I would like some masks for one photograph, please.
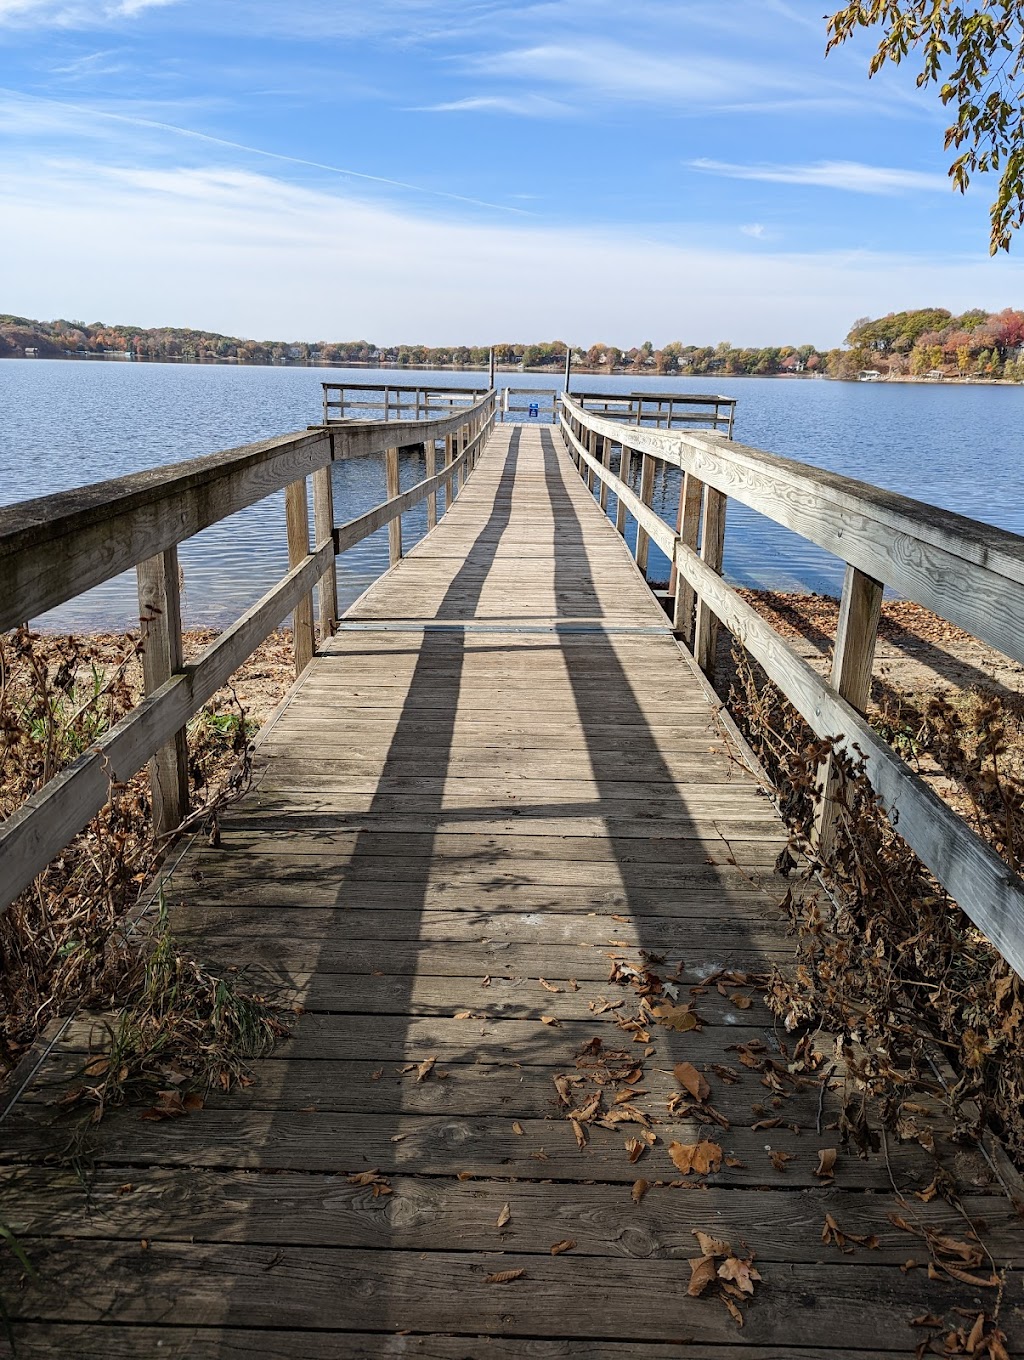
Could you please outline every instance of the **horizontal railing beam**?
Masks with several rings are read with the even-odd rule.
[[[334,532],[335,551],[340,554],[379,529],[384,527],[418,504],[450,478],[454,471],[462,467],[483,442],[489,432],[489,422],[458,457],[445,467],[443,471],[425,479],[406,491],[380,504],[370,511],[336,528]]]
[[[401,444],[440,438],[465,424],[494,397],[486,393],[479,402],[440,418],[406,422],[364,422],[351,426],[324,426],[26,502],[0,510],[0,632],[15,627],[138,565],[232,514],[267,497],[333,461],[382,453],[398,437]]]
[[[984,841],[919,777],[872,727],[809,663],[797,655],[763,617],[687,546],[679,542],[674,553],[677,570],[785,695],[820,739],[830,738],[853,762],[864,761],[865,773],[895,829],[1015,971],[1024,978],[1024,883]]]
[[[108,800],[112,784],[126,782],[188,722],[310,591],[334,560],[334,545],[330,541],[323,543],[194,660],[142,702],[71,765],[30,798],[0,826],[0,911],[4,911]]]
[[[594,460],[571,428],[571,419],[586,428],[594,428],[576,403],[567,403],[570,415],[562,414],[562,429],[582,464],[589,467],[618,494],[654,542],[671,540],[667,551],[679,577],[759,664],[820,739],[832,739],[836,750],[863,764],[868,779],[893,827],[1018,975],[1024,978],[1024,882],[901,758],[848,701],[806,661],[797,655],[771,625],[659,518],[661,541],[652,533],[651,512],[621,480]],[[607,433],[625,448],[652,454],[651,445],[633,438],[636,428],[619,424]],[[713,447],[729,449],[724,440]],[[701,478],[706,466],[697,463]]]
[[[598,417],[568,397],[565,408],[588,428],[695,475],[700,480],[829,551],[867,575],[891,587],[1024,664],[1024,538],[898,494],[735,443],[718,434],[652,430]]]
[[[324,434],[307,432],[38,499],[0,511],[0,632],[16,626],[151,558],[218,521],[266,497],[331,461],[330,442]]]
[[[609,489],[613,490],[621,502],[652,541],[671,561],[675,542],[675,536],[670,526],[636,495],[629,486],[608,469],[601,461],[593,457],[572,431],[564,414],[559,418],[563,431],[579,457]]]

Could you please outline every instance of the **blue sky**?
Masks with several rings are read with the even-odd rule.
[[[36,316],[196,326],[255,337],[436,342],[561,338],[576,342],[839,343],[855,317],[924,304],[997,308],[1024,302],[1017,258],[988,258],[988,184],[962,197],[949,190],[941,135],[947,120],[933,94],[916,92],[909,70],[866,79],[867,42],[824,58],[823,0],[460,0],[0,0],[0,309]]]

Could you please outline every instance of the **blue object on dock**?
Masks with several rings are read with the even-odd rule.
[[[539,402],[529,402],[529,417],[535,417],[539,415]]]

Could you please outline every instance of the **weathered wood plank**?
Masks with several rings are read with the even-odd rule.
[[[635,1164],[630,1163],[624,1144],[638,1129],[624,1125],[617,1131],[589,1128],[590,1142],[580,1151],[568,1120],[516,1120],[515,1115],[483,1117],[361,1114],[314,1111],[211,1109],[202,1110],[202,1119],[145,1123],[136,1116],[109,1113],[102,1139],[87,1145],[90,1163],[110,1168],[157,1163],[165,1166],[356,1173],[375,1168],[385,1175],[461,1176],[522,1181],[597,1182],[631,1187],[638,1177],[669,1181],[679,1177],[667,1149],[672,1141],[689,1144],[711,1139],[737,1164],[705,1178],[710,1185],[771,1189],[783,1193],[818,1185],[819,1149],[836,1147],[835,1131],[796,1133],[782,1127],[765,1132],[735,1127],[725,1130],[709,1120],[678,1119],[655,1126],[659,1141]],[[63,1131],[36,1106],[24,1105],[8,1116],[0,1164],[15,1166],[46,1138],[59,1147]],[[904,1193],[925,1189],[935,1176],[935,1161],[914,1143],[889,1148],[892,1168]],[[841,1188],[886,1193],[892,1188],[884,1161],[846,1156],[836,1179]],[[775,1170],[768,1150],[789,1157],[784,1171]],[[408,1063],[431,1055],[408,1053]],[[74,1130],[67,1127],[62,1142],[69,1142]]]
[[[170,1360],[296,1360],[296,1332],[265,1329],[165,1326],[49,1325],[16,1325],[13,1332],[19,1355],[31,1360],[52,1360],[53,1355],[74,1355],[77,1360],[146,1360],[157,1354]],[[520,1337],[504,1340],[491,1336],[428,1336],[419,1334],[327,1330],[301,1333],[303,1360],[340,1360],[344,1357],[380,1357],[385,1360],[466,1360],[469,1355],[475,1360],[679,1360],[679,1345],[648,1342],[544,1340]],[[828,1349],[829,1360],[892,1360],[892,1352],[842,1348]],[[807,1360],[807,1350],[800,1348],[760,1346],[758,1360]],[[705,1352],[716,1360],[750,1360],[750,1347],[726,1345]]]
[[[679,1190],[655,1188],[636,1206],[625,1187],[581,1184],[570,1189],[534,1182],[426,1180],[401,1175],[392,1181],[393,1196],[374,1196],[372,1187],[351,1185],[342,1175],[215,1173],[179,1168],[141,1170],[126,1191],[123,1175],[99,1167],[85,1185],[73,1172],[14,1171],[10,1179],[20,1214],[10,1226],[20,1235],[106,1239],[146,1239],[429,1251],[458,1240],[465,1250],[548,1254],[551,1244],[573,1237],[578,1255],[640,1262],[650,1259],[686,1260],[695,1254],[694,1227],[726,1240],[745,1241],[759,1261],[840,1262],[837,1248],[822,1246],[821,1231],[827,1212],[850,1234],[878,1236],[878,1248],[860,1257],[874,1266],[905,1263],[911,1237],[891,1224],[887,1213],[907,1211],[894,1195],[855,1192],[824,1186],[780,1194],[710,1188],[681,1206]],[[1024,1247],[1012,1207],[983,1195],[964,1200],[966,1218],[983,1223],[998,1264],[1024,1265]],[[917,1223],[958,1237],[965,1230],[964,1216],[939,1198],[915,1210]],[[501,1231],[495,1223],[506,1202],[513,1213]]]
[[[593,1337],[629,1341],[678,1340],[681,1333],[696,1343],[735,1345],[736,1323],[716,1300],[689,1300],[677,1261],[648,1261],[644,1268],[643,1309],[637,1307],[637,1281],[616,1262],[587,1258],[587,1288],[581,1291],[579,1258],[502,1253],[423,1253],[353,1251],[336,1248],[288,1248],[153,1243],[142,1253],[137,1243],[110,1245],[100,1258],[84,1254],[74,1245],[52,1240],[38,1244],[39,1279],[10,1299],[14,1317],[162,1324],[170,1307],[193,1325],[276,1327],[302,1332],[314,1317],[321,1328],[449,1330],[456,1316],[460,1333],[537,1337]],[[894,1338],[909,1349],[920,1338],[911,1318],[967,1305],[973,1311],[986,1311],[989,1292],[925,1279],[919,1270],[904,1276],[897,1267],[866,1265],[832,1272],[824,1296],[821,1267],[778,1263],[771,1268],[769,1284],[746,1310],[743,1336],[747,1346],[786,1345],[812,1327],[821,1347],[891,1349]],[[1001,1318],[1011,1346],[1019,1344],[1024,1329],[1014,1308]],[[487,1274],[521,1268],[526,1278],[503,1287],[486,1284]]]

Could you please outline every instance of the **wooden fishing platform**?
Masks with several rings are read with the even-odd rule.
[[[779,904],[790,885],[774,868],[788,835],[628,548],[579,475],[587,457],[553,429],[489,423],[471,474],[439,524],[341,618],[259,740],[254,789],[224,815],[219,846],[195,842],[165,883],[175,934],[202,958],[246,971],[297,1009],[289,1038],[256,1066],[254,1085],[211,1096],[194,1116],[149,1123],[134,1110],[110,1113],[95,1130],[85,1166],[53,1165],[62,1133],[52,1094],[81,1070],[96,1035],[88,1017],[75,1018],[49,1047],[2,1126],[2,1212],[32,1261],[32,1276],[0,1272],[20,1356],[112,1360],[281,1360],[379,1356],[458,1360],[612,1356],[867,1360],[910,1354],[925,1335],[992,1313],[997,1291],[941,1271],[929,1279],[927,1234],[979,1235],[987,1257],[974,1276],[1007,1269],[998,1315],[1009,1346],[1024,1346],[1024,1234],[995,1167],[978,1148],[953,1144],[938,1112],[928,1119],[936,1149],[888,1137],[861,1156],[837,1126],[858,1095],[828,1035],[799,1044],[768,1011],[755,980],[794,955]],[[752,1288],[688,1294],[699,1230],[757,1270]],[[703,1145],[712,1167],[682,1174],[673,1146]],[[695,1101],[673,1069],[686,1062],[711,1089]],[[939,1166],[957,1184],[959,1208],[929,1190]],[[847,1238],[841,1251],[825,1217]]]

